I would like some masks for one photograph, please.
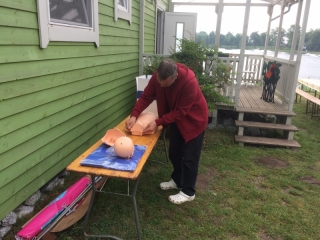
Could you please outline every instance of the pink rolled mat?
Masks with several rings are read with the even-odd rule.
[[[71,186],[65,191],[56,198],[48,205],[42,210],[30,221],[16,234],[15,238],[18,240],[28,240],[33,238],[60,214],[67,207],[79,196],[88,185],[92,181],[87,177],[82,177],[81,179]]]

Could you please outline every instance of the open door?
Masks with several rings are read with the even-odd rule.
[[[181,38],[191,39],[195,39],[196,35],[197,15],[196,13],[185,13],[169,12],[165,12],[164,25],[164,31],[163,50],[163,54],[170,55],[171,48],[177,51],[179,50],[179,42],[175,38],[183,39]]]

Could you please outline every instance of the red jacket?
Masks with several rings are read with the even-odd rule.
[[[185,65],[177,63],[178,76],[171,86],[167,87],[161,87],[157,80],[157,72],[155,72],[140,97],[132,111],[131,116],[138,117],[143,110],[151,104],[156,97],[159,118],[155,120],[158,127],[161,125],[165,127],[171,123],[175,122],[179,130],[186,142],[196,137],[205,130],[208,122],[208,108],[207,103],[198,84],[198,82],[193,71],[186,67]]]

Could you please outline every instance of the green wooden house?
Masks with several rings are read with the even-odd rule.
[[[105,134],[106,130],[115,126],[129,114],[136,100],[136,92],[135,77],[139,75],[142,63],[138,55],[144,53],[155,54],[157,12],[167,11],[168,0],[149,1],[85,0],[80,1],[66,0],[0,0],[0,163],[0,219],[2,219],[36,191],[61,171],[74,159]]]

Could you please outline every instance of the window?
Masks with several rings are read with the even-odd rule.
[[[178,39],[182,39],[185,37],[183,36],[184,30],[184,23],[176,23],[176,36],[175,34],[176,39],[175,46],[175,50],[176,52],[180,52],[181,45],[180,47],[179,43],[180,45],[180,40]]]
[[[83,42],[95,42],[98,47],[99,45],[99,36],[98,13],[98,0],[38,0],[38,15],[40,39],[40,47],[45,49],[50,41],[60,41]]]
[[[132,0],[114,0],[114,4],[115,8],[114,9],[114,13],[115,21],[119,20],[117,19],[119,18],[123,19],[128,20],[131,25],[132,18],[131,7]]]

